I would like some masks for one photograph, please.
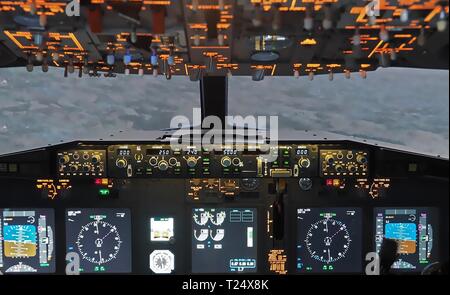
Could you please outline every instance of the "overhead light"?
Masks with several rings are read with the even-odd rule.
[[[362,79],[366,79],[367,77],[367,72],[364,70],[360,70],[360,76]]]
[[[225,0],[218,0],[218,6],[220,11],[226,10],[225,9]]]
[[[88,57],[87,56],[84,58],[83,67],[83,73],[87,75],[88,73],[89,75],[90,70]]]
[[[272,29],[275,31],[277,31],[281,29],[282,25],[282,20],[281,13],[278,8],[277,6],[276,9],[274,11],[272,25]]]
[[[392,48],[390,52],[390,57],[391,61],[393,61],[397,60],[397,52],[395,48]]]
[[[129,65],[131,63],[132,59],[132,55],[130,53],[129,49],[127,49],[126,52],[123,57],[123,62],[125,65]]]
[[[115,58],[114,53],[110,53],[112,54],[108,54],[107,57],[107,64],[111,66],[115,64]]]
[[[360,46],[361,42],[361,38],[359,30],[359,29],[358,27],[355,31],[354,35],[352,39],[352,42],[354,46]]]
[[[42,65],[41,68],[42,66],[42,70],[44,73],[48,72],[49,69],[48,60],[46,56],[44,56]]]
[[[73,64],[73,59],[71,58],[69,58],[68,67],[67,65],[67,70],[69,74],[73,74],[75,70],[74,63]]]
[[[199,8],[199,0],[192,0],[192,9],[193,11],[197,11]]]
[[[52,56],[52,59],[54,62],[58,62],[60,58],[60,54],[56,51],[54,51],[51,56]]]
[[[44,56],[42,51],[37,51],[36,55],[35,58],[36,56],[36,61],[41,62],[43,61]]]
[[[265,76],[265,69],[254,69],[252,75],[252,80],[255,81],[260,81],[264,80]]]
[[[45,27],[47,24],[47,16],[43,11],[39,17],[39,24],[41,27]]]
[[[314,18],[312,17],[312,13],[310,9],[307,9],[306,14],[304,20],[304,29],[308,31],[309,31],[313,30],[314,26]]]
[[[418,45],[422,47],[425,46],[426,42],[426,35],[425,28],[422,27],[420,30],[420,33],[417,40]]]
[[[130,39],[131,43],[135,44],[137,41],[137,33],[136,28],[134,25],[133,28],[130,33]]]
[[[193,35],[193,40],[194,46],[200,46],[201,38],[202,37],[198,34],[194,34],[196,35]]]
[[[401,22],[405,23],[409,21],[409,12],[408,8],[405,7],[404,10],[403,8],[400,14],[400,18]]]
[[[439,20],[437,22],[437,30],[440,32],[444,32],[447,28],[447,23],[445,10],[442,6],[441,8],[441,11],[439,15]]]
[[[328,75],[329,81],[333,81],[334,79],[334,75],[333,71],[330,70]]]
[[[324,18],[322,22],[322,26],[324,30],[328,30],[332,29],[333,25],[332,12],[331,8],[329,6],[325,6],[324,9]]]
[[[227,76],[228,78],[232,78],[233,74],[231,70],[232,69],[227,69]]]
[[[190,81],[195,82],[199,81],[202,78],[203,74],[201,69],[199,68],[195,68],[190,70],[189,75]]]
[[[34,36],[34,44],[38,46],[38,47],[42,45],[43,41],[43,37],[42,34],[38,33],[37,32]]]
[[[260,27],[263,23],[263,12],[262,8],[260,4],[256,4],[258,5],[255,5],[254,16],[252,20],[252,23],[254,27]]]
[[[386,68],[390,66],[390,59],[387,54],[383,52],[384,53],[380,53],[379,58],[379,62],[381,67]]]
[[[217,38],[218,42],[219,47],[220,46],[224,46],[225,44],[225,34],[221,33],[219,33]]]
[[[380,29],[379,36],[379,37],[382,41],[387,42],[389,41],[389,33],[384,25],[382,25]]]
[[[34,67],[31,54],[28,54],[27,63],[26,69],[28,72],[32,72],[34,68]]]
[[[345,70],[344,73],[344,75],[346,79],[350,79],[351,77],[351,71],[349,70]]]
[[[31,0],[30,7],[30,14],[35,15],[37,11],[37,7],[36,2],[35,0]]]

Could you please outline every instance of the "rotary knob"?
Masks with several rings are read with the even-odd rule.
[[[309,159],[307,158],[303,158],[299,160],[299,166],[303,168],[309,168],[311,163]]]
[[[161,160],[158,164],[158,169],[161,171],[166,171],[169,167],[169,165],[167,161],[165,160]]]
[[[357,171],[357,167],[355,165],[351,164],[349,165],[348,166],[348,170],[352,173],[358,172]]]
[[[311,189],[313,185],[312,179],[310,178],[300,178],[299,180],[299,184],[300,188],[304,191],[307,191]]]
[[[116,165],[117,167],[122,169],[126,167],[127,165],[127,160],[123,158],[118,159],[116,161]]]
[[[227,167],[226,168],[231,166],[232,165],[232,161],[231,158],[226,156],[227,157],[223,157],[221,160],[221,164],[223,167]]]
[[[66,164],[70,161],[70,157],[67,155],[65,155],[59,158],[60,165],[61,164]]]
[[[83,165],[83,169],[82,167],[83,171],[83,172],[87,173],[88,172],[92,169],[91,168],[89,165]]]
[[[336,165],[335,167],[335,171],[338,173],[342,173],[344,170],[343,166],[341,165]]]
[[[95,164],[99,163],[101,159],[100,155],[93,155],[91,159],[91,161],[94,165]]]
[[[367,162],[367,157],[364,155],[358,155],[356,159],[358,163],[362,164],[366,164]]]
[[[194,168],[197,164],[197,159],[194,157],[188,157],[186,161],[187,162],[187,166],[191,168]]]
[[[330,164],[330,165],[334,163],[334,157],[331,155],[327,155],[325,158],[325,162],[328,164]]]
[[[78,165],[71,165],[70,167],[70,171],[73,172],[79,171],[78,170]]]

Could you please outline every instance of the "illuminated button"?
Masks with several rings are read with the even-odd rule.
[[[187,166],[191,168],[194,168],[197,164],[197,159],[194,157],[190,157],[186,160],[187,162]],[[203,162],[205,165],[205,160]],[[209,165],[209,160],[208,163]]]
[[[336,165],[335,170],[337,173],[342,173],[344,170],[343,166],[341,165]]]
[[[230,167],[232,165],[232,161],[230,157],[223,157],[221,161],[221,165],[224,167]]]
[[[355,173],[357,170],[356,166],[351,164],[348,166],[348,170],[352,173]]]
[[[334,163],[334,157],[331,155],[327,155],[325,158],[326,163],[330,164],[330,165]]]
[[[357,159],[357,162],[361,164],[365,164],[367,163],[367,159],[366,156],[362,155],[358,155],[356,159]]]
[[[177,159],[172,157],[172,158],[169,159],[169,164],[172,166],[178,165],[176,164],[178,163]]]
[[[309,168],[311,163],[310,164],[310,160],[307,158],[303,158],[299,160],[299,166],[303,168]]]
[[[163,160],[161,160],[158,165],[158,169],[161,171],[166,171],[169,167],[169,165],[167,161]]]
[[[70,160],[69,156],[67,155],[63,155],[65,156],[60,157],[59,161],[61,165],[62,164],[67,164]]]
[[[119,158],[121,159],[117,159],[116,161],[116,165],[118,168],[122,168],[121,169],[126,167],[127,165],[127,160],[123,158]]]
[[[98,164],[96,163],[100,162],[100,155],[93,155],[91,161],[93,164]]]
[[[157,157],[152,157],[151,159],[150,157],[149,164],[152,166],[156,166],[158,164],[158,160]]]

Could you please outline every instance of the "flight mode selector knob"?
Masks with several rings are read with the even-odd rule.
[[[191,168],[194,168],[197,164],[197,159],[194,157],[188,157],[186,161],[187,162],[187,166]]]
[[[91,159],[91,161],[94,165],[95,164],[99,163],[101,159],[100,155],[93,155]]]
[[[358,155],[356,159],[358,163],[362,164],[366,164],[367,162],[367,157],[363,155]]]
[[[116,165],[117,167],[122,169],[127,167],[127,160],[123,158],[118,159],[116,161]]]
[[[223,167],[230,167],[232,165],[232,161],[231,158],[226,156],[227,157],[223,157],[221,160],[221,163]]]
[[[66,164],[70,161],[70,157],[67,155],[63,155],[65,156],[60,157],[59,161],[61,165],[62,164]]]
[[[169,165],[167,161],[165,160],[161,160],[158,164],[158,169],[161,171],[166,171],[169,167]]]
[[[299,160],[299,166],[303,168],[309,168],[311,163],[309,159],[307,158],[303,158]]]
[[[327,155],[325,158],[325,162],[328,164],[330,164],[330,165],[334,163],[334,157],[331,155]]]

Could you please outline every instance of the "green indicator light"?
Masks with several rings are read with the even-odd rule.
[[[284,165],[289,165],[289,161],[284,161]]]
[[[110,190],[108,189],[100,189],[99,191],[99,195],[102,196],[108,196],[110,194]]]

